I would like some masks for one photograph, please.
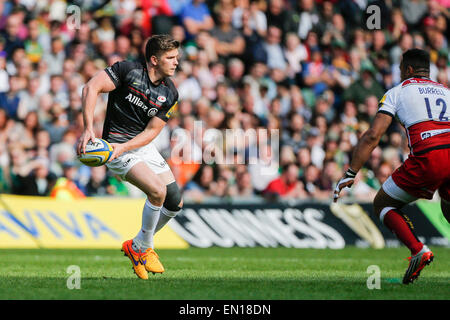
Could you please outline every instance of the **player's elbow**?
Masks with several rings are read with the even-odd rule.
[[[372,129],[369,129],[364,133],[363,138],[367,144],[372,145],[377,145],[379,142],[381,138],[381,136],[377,131]]]
[[[85,100],[86,100],[88,96],[94,92],[94,88],[92,84],[89,82],[83,87],[82,92],[82,99]]]
[[[94,77],[89,80],[84,86],[82,90],[82,98],[86,98],[90,95],[96,96],[106,88],[103,81],[99,78]],[[107,90],[105,92],[109,91],[111,90]]]

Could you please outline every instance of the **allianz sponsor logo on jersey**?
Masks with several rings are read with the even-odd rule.
[[[345,247],[345,241],[339,232],[323,221],[325,214],[322,210],[313,208],[306,208],[302,210],[295,208],[279,208],[271,209],[265,208],[253,210],[249,209],[201,208],[185,208],[181,213],[171,220],[169,224],[172,229],[192,246],[204,248],[212,246],[227,247],[237,246],[242,247],[253,247],[258,246],[269,247],[322,248],[340,249]]]
[[[131,93],[130,93],[124,98],[127,100],[131,103],[143,109],[144,113],[145,111],[149,117],[152,117],[156,115],[158,111],[158,109],[156,108],[149,108],[139,97],[134,95]]]

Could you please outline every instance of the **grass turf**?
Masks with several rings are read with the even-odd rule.
[[[130,261],[118,250],[76,250],[56,249],[26,250],[8,249],[0,250],[0,299],[121,299],[216,300],[237,300],[358,299],[450,299],[450,248],[432,247],[435,257],[434,262],[423,270],[419,280],[408,286],[400,284],[408,263],[405,259],[409,252],[403,248],[389,248],[381,250],[351,248],[336,250],[273,248],[219,248],[176,250],[157,250],[166,270],[165,274],[149,275],[149,280],[140,280],[133,273]],[[66,271],[69,265],[78,265],[81,270],[81,290],[69,290],[66,285],[69,275]],[[366,282],[369,276],[366,269],[371,265],[378,265],[381,271],[381,289],[368,290]]]

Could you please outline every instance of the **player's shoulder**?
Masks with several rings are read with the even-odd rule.
[[[129,71],[137,69],[142,70],[144,69],[144,65],[140,62],[139,61],[123,60],[115,63],[118,64],[119,67],[125,71]]]
[[[168,88],[169,89],[169,93],[174,101],[175,102],[178,98],[178,90],[177,90],[175,85],[172,79],[168,77],[163,80],[162,84]]]
[[[136,70],[143,70],[144,66],[140,62],[124,60],[116,62],[112,65],[105,68],[105,70],[110,76],[113,80],[114,81],[118,83],[125,79],[126,77],[131,71]]]
[[[387,90],[383,96],[382,100],[380,101],[384,101],[387,97],[391,97],[391,98],[397,95],[400,91],[402,87],[402,83],[400,83]]]
[[[167,86],[171,91],[176,92],[177,90],[175,85],[173,81],[170,77],[165,77],[163,81],[163,85]]]

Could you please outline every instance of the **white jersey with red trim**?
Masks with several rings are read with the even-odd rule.
[[[426,78],[410,78],[389,90],[380,101],[378,112],[395,116],[406,129],[412,154],[420,154],[435,149],[450,148],[450,90],[445,86]]]

